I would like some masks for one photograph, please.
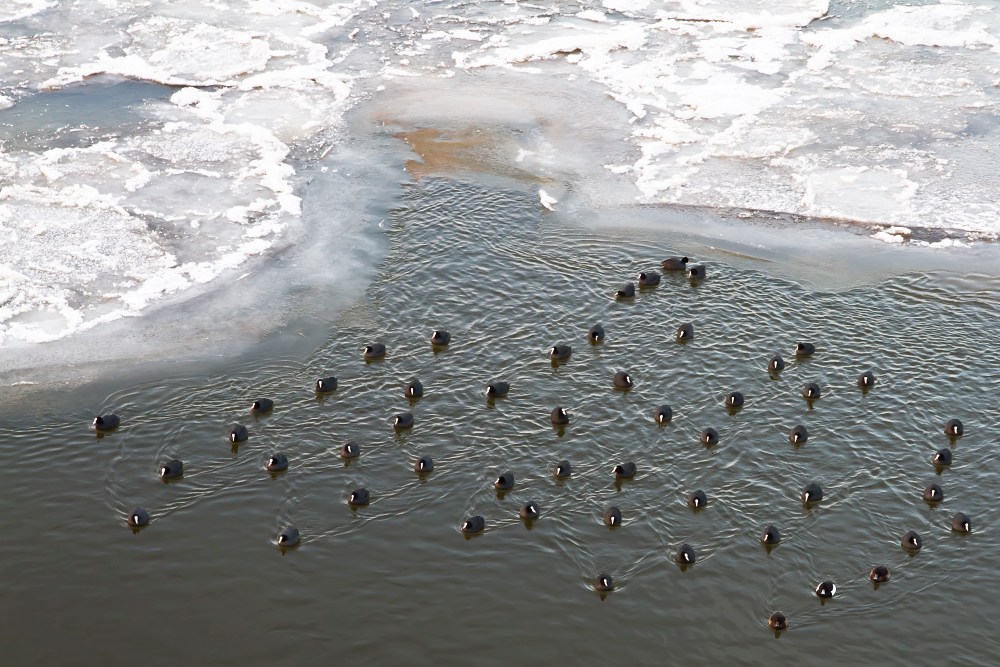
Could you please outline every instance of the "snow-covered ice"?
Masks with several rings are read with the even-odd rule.
[[[48,342],[141,312],[165,299],[246,271],[245,263],[270,252],[302,217],[299,171],[344,144],[346,112],[359,101],[428,89],[425,105],[483,111],[494,125],[521,123],[517,104],[484,104],[460,91],[501,81],[505,72],[534,77],[553,97],[595,95],[564,118],[551,120],[516,151],[516,168],[572,182],[582,159],[627,187],[635,203],[768,211],[867,226],[872,239],[894,245],[921,245],[954,251],[1000,236],[1000,8],[994,0],[930,2],[913,6],[887,0],[861,5],[850,0],[584,0],[574,3],[396,1],[214,0],[206,3],[133,0],[4,0],[0,10],[0,116],[19,119],[0,148],[0,342]],[[172,88],[128,107],[128,121],[92,119],[45,130],[17,112],[21,104],[115,84],[120,80],[149,82]],[[557,151],[554,136],[572,136],[609,98],[623,110],[622,124],[586,134],[591,144],[574,156]],[[442,82],[455,81],[447,97],[435,98]],[[541,204],[550,210],[556,202],[539,190]],[[517,88],[495,96],[517,101]],[[575,191],[597,186],[589,175]]]

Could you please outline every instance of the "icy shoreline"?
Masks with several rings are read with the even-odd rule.
[[[316,4],[289,0],[194,3],[97,2],[78,4],[19,0],[0,4],[0,105],[12,113],[32,99],[103,85],[99,81],[142,80],[172,87],[165,96],[129,105],[137,120],[127,125],[98,121],[59,128],[51,142],[8,141],[0,152],[0,345],[49,342],[148,311],[150,306],[215,285],[224,275],[238,281],[251,258],[265,258],[304,231],[293,156],[308,165],[348,141],[369,140],[346,126],[344,114],[361,102],[371,105],[373,122],[432,128],[464,110],[467,127],[527,127],[529,133],[515,142],[517,169],[546,181],[587,191],[591,202],[681,205],[701,209],[763,211],[865,226],[874,241],[963,252],[976,242],[1000,239],[1000,170],[995,143],[1000,92],[1000,17],[993,6],[951,1],[914,7],[886,2],[862,11],[825,0],[769,0],[749,6],[734,0],[615,0],[551,3],[346,2]],[[546,96],[575,100],[570,112],[525,118],[524,111]],[[535,79],[530,92],[511,87],[485,106],[481,92],[508,82],[505,72]],[[38,133],[34,118],[20,116],[10,132],[26,138]],[[408,116],[400,96],[419,99],[420,113]],[[621,116],[602,111],[611,99]],[[596,115],[612,125],[586,125]],[[586,136],[586,145],[573,146],[573,136]]]

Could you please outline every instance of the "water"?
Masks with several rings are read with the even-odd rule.
[[[176,90],[169,87],[147,82],[98,77],[85,86],[72,86],[46,94],[29,97],[2,113],[0,125],[0,144],[7,153],[13,150],[87,147],[101,141],[113,140],[122,134],[130,134],[142,131],[143,118],[141,112],[145,103],[165,100]],[[101,128],[103,133],[90,130]]]
[[[540,2],[393,0],[301,3],[243,0],[216,2],[0,0],[0,441],[6,556],[0,564],[1,637],[11,664],[299,664],[319,658],[387,663],[655,662],[667,655],[703,663],[995,664],[1000,648],[990,625],[997,534],[994,399],[998,297],[997,5],[883,0],[591,0]],[[676,253],[708,263],[709,279],[696,284],[673,274],[628,304],[610,298],[621,284]],[[86,424],[109,411],[123,417],[120,430],[97,439]],[[164,484],[155,473],[171,457],[185,461],[185,478]],[[302,546],[282,553],[274,540],[285,525],[302,530]],[[136,504],[150,510],[152,524],[133,534],[124,519]],[[825,488],[823,503],[803,508],[798,493],[811,480]],[[671,557],[683,542],[694,546],[699,562],[683,572]],[[484,534],[465,539],[459,526],[472,513],[486,517]],[[365,364],[360,351],[373,340],[388,344],[387,359]],[[876,563],[890,566],[893,581],[875,589],[866,577]],[[248,424],[250,440],[235,448],[225,438],[233,421]],[[345,500],[360,485],[372,490],[372,504],[352,511]],[[276,450],[290,458],[289,471],[271,476],[263,465]],[[574,347],[570,361],[553,366],[546,351],[560,341]],[[925,547],[913,556],[898,546],[908,529],[921,533]],[[273,414],[253,418],[246,408],[262,395],[276,400]],[[487,402],[484,387],[497,379],[512,383],[508,397]],[[825,578],[837,582],[838,596],[823,604],[811,592]],[[452,331],[453,344],[435,352],[427,340],[436,327]],[[491,480],[509,469],[518,480],[511,493],[495,493]],[[944,445],[955,451],[952,467],[936,471],[930,456]],[[933,480],[945,487],[945,501],[929,506],[920,494]],[[775,609],[789,616],[789,630],[777,637],[766,626]],[[799,339],[817,343],[816,356],[796,362],[791,351]],[[362,457],[347,464],[336,454],[348,438],[360,444]],[[516,512],[527,499],[539,503],[541,518],[527,525]],[[948,530],[958,510],[973,517],[971,536]],[[784,541],[767,551],[757,536],[773,522]],[[787,432],[797,422],[809,427],[809,443],[793,448]],[[636,461],[636,479],[615,484],[611,468]],[[721,402],[734,389],[748,397],[744,409],[730,414]],[[410,403],[402,389],[412,377],[423,381],[426,396]],[[317,398],[315,379],[338,375],[338,391]],[[436,471],[420,479],[411,468],[421,455],[433,456]],[[768,376],[765,363],[777,351],[789,362],[783,374]],[[559,404],[572,415],[567,428],[552,427],[548,415]],[[695,324],[695,340],[680,344],[672,333],[685,320]],[[961,418],[969,435],[950,441],[942,424]],[[625,525],[610,531],[600,517],[614,503]],[[413,431],[393,432],[391,418],[412,410]],[[855,378],[870,367],[880,384],[863,394]],[[684,501],[697,487],[710,499],[697,514]],[[628,393],[611,386],[618,369],[637,379]],[[606,571],[617,589],[603,598],[592,585]],[[812,380],[824,395],[810,406],[799,393]],[[599,321],[608,340],[591,346],[584,334]],[[666,402],[675,418],[661,428],[652,416]],[[711,425],[721,442],[706,448],[696,436]],[[550,472],[565,458],[575,472],[560,482]]]
[[[619,284],[681,251],[701,260],[700,245],[675,246],[670,232],[621,232],[577,224],[568,216],[540,213],[535,188],[430,177],[407,186],[385,225],[390,247],[365,295],[330,327],[327,339],[305,358],[266,346],[189,373],[151,375],[104,394],[88,387],[15,399],[0,421],[7,552],[2,564],[0,637],[13,664],[299,663],[321,659],[391,663],[538,664],[558,660],[589,664],[615,659],[645,663],[680,654],[693,663],[780,662],[888,664],[907,654],[917,664],[992,665],[1000,649],[988,620],[998,611],[992,583],[998,519],[991,492],[1000,474],[992,448],[1000,432],[990,415],[1000,359],[991,341],[998,308],[996,277],[916,272],[860,286],[827,291],[769,274],[765,263],[712,260],[704,283],[669,274],[629,303],[611,298]],[[94,414],[120,414],[120,429],[97,439],[86,426]],[[273,541],[286,524],[301,529],[302,545],[282,554]],[[170,457],[185,461],[184,479],[164,484],[155,472]],[[133,535],[124,518],[136,504],[150,510],[151,525]],[[685,541],[697,550],[698,564],[682,572],[671,555]],[[823,485],[824,502],[804,508],[798,493],[811,480]],[[963,537],[948,530],[951,516],[960,510],[972,517],[974,533]],[[759,530],[772,522],[781,530],[783,542],[769,552],[759,543]],[[289,471],[271,476],[262,467],[274,450],[289,455]],[[459,529],[471,513],[486,518],[485,533],[466,540]],[[621,461],[637,462],[636,479],[616,484],[610,468]],[[898,546],[905,531],[918,530],[925,546],[913,557]],[[876,563],[890,566],[893,581],[875,589],[866,577]],[[372,504],[352,511],[345,499],[359,485],[372,491]],[[225,438],[234,420],[250,427],[249,441],[235,448]],[[823,605],[811,589],[825,578],[837,582],[838,595]],[[936,472],[929,458],[946,445],[956,454],[951,468]],[[491,479],[509,469],[518,479],[511,493],[495,493]],[[776,639],[766,620],[774,609],[787,614],[790,628]],[[494,379],[511,382],[509,396],[490,402],[483,390]],[[526,500],[538,501],[542,517],[529,526],[516,517]],[[611,503],[621,508],[625,525],[610,531],[600,517]],[[546,356],[550,344],[572,344],[571,360],[555,365]],[[708,506],[696,513],[685,505],[686,494],[698,487],[708,493]],[[388,346],[385,360],[366,363],[360,353],[373,340]],[[946,500],[930,507],[920,494],[931,481],[943,485]],[[314,379],[333,374],[341,381],[335,393],[317,397]],[[257,397],[274,398],[274,413],[256,418],[246,411]],[[393,432],[390,418],[403,410],[415,415],[413,431]],[[951,441],[942,431],[945,420],[962,418],[968,435]],[[452,344],[435,352],[428,342],[435,327],[452,332]],[[793,448],[786,436],[796,422],[809,428],[809,442]],[[348,438],[360,445],[361,457],[346,464],[336,453]],[[424,383],[425,397],[410,403],[402,388],[414,376]],[[432,455],[436,470],[421,479],[411,469],[418,456]],[[824,395],[810,406],[799,394],[806,381],[819,382]],[[816,343],[815,356],[798,362],[791,352],[799,339]],[[554,428],[547,415],[557,404],[569,409],[571,424]],[[732,414],[721,403],[733,389],[746,395],[746,406]],[[623,393],[610,380],[617,369],[631,372],[636,386]],[[591,586],[604,571],[618,587],[603,599]],[[869,368],[879,377],[876,388],[862,393],[855,377]],[[774,352],[785,356],[787,369],[773,378],[764,367]],[[563,458],[573,463],[573,477],[558,482],[550,471]],[[695,339],[678,343],[672,333],[685,320],[695,325]],[[590,345],[585,331],[599,321],[608,333],[603,344]],[[674,419],[661,428],[652,417],[663,402],[673,406]],[[720,432],[720,443],[705,448],[697,434],[710,425]]]

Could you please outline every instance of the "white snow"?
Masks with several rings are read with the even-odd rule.
[[[627,0],[607,0],[602,7],[636,17],[635,21],[580,22],[558,15],[542,30],[525,34],[516,23],[480,48],[454,51],[452,59],[458,68],[518,67],[535,61],[561,59],[601,86],[631,113],[632,139],[640,154],[634,162],[604,166],[631,179],[640,190],[640,201],[760,209],[872,224],[921,226],[965,230],[974,238],[1000,238],[1000,160],[989,138],[1000,132],[997,112],[1000,107],[1000,13],[986,6],[955,1],[919,6],[898,5],[845,20],[822,21],[830,7],[825,0],[768,0],[752,3],[729,0],[680,0],[658,4]]]
[[[538,192],[540,202],[543,208],[549,211],[555,211],[554,205],[559,202],[556,198],[550,195],[543,189],[539,189]]]
[[[0,341],[49,342],[119,318],[135,316],[158,300],[206,283],[266,251],[301,212],[289,152],[341,127],[354,77],[336,72],[325,46],[309,39],[344,26],[358,11],[359,3],[327,3],[325,7],[287,0],[240,2],[245,8],[154,6],[144,2],[84,3],[62,16],[56,8],[52,21],[71,20],[76,24],[31,38],[0,40],[0,78],[15,82],[23,74],[43,95],[101,74],[182,86],[167,102],[149,103],[141,112],[152,124],[137,132],[82,148],[14,149],[0,157]],[[10,2],[0,8],[0,21],[17,19],[55,7],[55,3]],[[0,109],[14,106],[14,97],[0,94]]]
[[[0,6],[0,23],[10,22],[26,18],[54,6],[57,3],[44,0],[5,0]]]

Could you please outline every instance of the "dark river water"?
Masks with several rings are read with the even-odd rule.
[[[540,213],[535,193],[430,178],[408,188],[387,226],[391,248],[371,288],[332,326],[327,341],[306,359],[251,353],[195,374],[149,378],[108,395],[82,387],[70,413],[42,395],[0,420],[0,499],[6,552],[0,561],[3,663],[13,665],[552,664],[736,664],[997,665],[998,463],[998,278],[912,273],[873,285],[827,292],[712,260],[704,282],[670,274],[628,302],[613,300],[615,289],[677,251],[666,242],[572,226]],[[99,439],[88,426],[95,414],[119,414],[121,428]],[[151,523],[136,533],[126,526],[127,513],[138,504],[150,511]],[[184,461],[184,478],[164,484],[158,466],[175,457]],[[283,552],[275,538],[286,525],[301,530],[301,545]],[[695,548],[697,563],[682,571],[672,556],[684,542]],[[806,508],[799,493],[811,481],[823,486],[824,501]],[[250,440],[235,448],[225,439],[233,422],[246,424]],[[273,451],[288,455],[288,471],[271,475],[263,467]],[[484,533],[467,538],[459,528],[470,514],[485,518]],[[952,533],[950,518],[960,510],[972,517],[972,534]],[[630,460],[638,465],[635,479],[615,483],[612,467]],[[778,526],[783,541],[768,551],[758,539],[767,524]],[[388,346],[384,360],[366,363],[361,350],[372,341]],[[511,383],[507,397],[488,402],[484,388],[494,380]],[[557,342],[573,346],[571,359],[555,366],[547,352]],[[362,485],[371,492],[371,504],[352,510],[346,497]],[[899,545],[909,529],[923,536],[923,548],[914,556]],[[335,393],[317,397],[314,381],[333,374],[340,379]],[[930,457],[945,446],[955,453],[951,468],[936,470]],[[874,587],[867,574],[880,563],[891,568],[891,582]],[[254,417],[247,409],[260,396],[275,400],[273,413]],[[823,603],[812,589],[827,578],[837,584],[837,596]],[[500,495],[491,484],[505,470],[517,477],[513,490]],[[435,351],[428,338],[438,327],[452,332],[451,345]],[[529,524],[517,517],[521,504],[536,500],[541,517]],[[415,416],[413,429],[395,432],[391,417],[406,410]],[[337,455],[347,439],[358,443],[362,455],[348,464]],[[624,524],[612,531],[601,516],[611,504],[620,508]],[[800,422],[810,431],[807,444],[793,447],[787,433]],[[944,501],[931,506],[921,496],[931,482],[944,487]],[[424,385],[424,397],[411,403],[402,392],[413,377]],[[695,513],[685,502],[695,488],[707,493],[708,505]],[[793,348],[799,340],[816,343],[814,356],[796,362]],[[948,419],[961,418],[967,434],[954,440],[943,433]],[[743,409],[731,413],[722,402],[731,390],[747,397]],[[548,414],[558,405],[569,410],[570,424],[554,428]],[[412,465],[422,455],[434,458],[434,472],[419,478]],[[871,368],[879,383],[865,393],[857,387],[857,375]],[[602,572],[614,578],[616,589],[603,597],[593,586]],[[635,387],[622,392],[611,381],[617,370],[631,373]],[[695,339],[679,343],[673,333],[682,322],[694,323]],[[800,395],[805,382],[817,382],[823,396],[810,404]],[[673,421],[661,426],[652,417],[661,404],[672,405]],[[767,618],[780,609],[789,628],[776,636]],[[709,426],[719,430],[719,443],[706,448],[698,434]],[[772,377],[765,365],[778,352],[788,366]],[[606,341],[589,345],[586,331],[601,322]],[[565,458],[573,476],[557,481],[551,469]]]

